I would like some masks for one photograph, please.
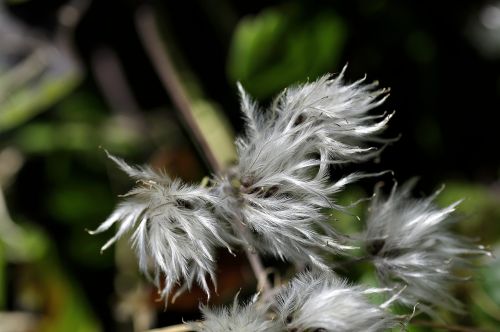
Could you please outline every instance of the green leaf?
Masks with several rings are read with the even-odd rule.
[[[233,36],[228,59],[228,73],[231,81],[241,81],[245,88],[252,95],[257,98],[268,98],[292,83],[309,78],[313,79],[322,74],[336,69],[342,51],[346,33],[346,29],[342,20],[331,9],[301,16],[302,8],[293,6],[266,10],[256,16],[244,18],[238,25]]]
[[[443,207],[459,200],[463,200],[457,208],[458,214],[461,218],[457,225],[461,233],[468,236],[479,237],[482,243],[489,244],[500,241],[500,223],[491,221],[500,220],[500,207],[498,203],[498,194],[486,186],[480,184],[455,181],[453,182],[447,182],[444,191],[437,197],[438,203]]]
[[[75,73],[68,73],[67,75],[47,78],[35,86],[26,86],[17,90],[7,98],[0,101],[0,132],[14,128],[24,123],[54,104],[71,91],[80,81],[80,76]]]
[[[95,124],[83,122],[63,122],[59,123],[37,122],[30,123],[20,128],[16,132],[12,139],[12,143],[21,149],[24,153],[42,154],[51,153],[55,151],[67,151],[78,152],[87,151],[96,152],[99,146],[103,146],[111,148],[115,151],[123,151],[128,152],[135,149],[143,140],[139,133],[120,121],[114,121],[117,119],[111,118],[110,120],[97,125]]]

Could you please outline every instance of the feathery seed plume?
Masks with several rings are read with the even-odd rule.
[[[439,306],[454,311],[460,311],[461,303],[450,294],[450,286],[455,282],[465,280],[453,274],[456,268],[469,266],[468,257],[487,253],[482,246],[475,245],[472,240],[451,232],[450,227],[454,220],[451,216],[460,202],[456,202],[445,208],[439,208],[433,202],[435,195],[427,198],[417,199],[411,197],[411,191],[416,181],[409,181],[399,190],[395,184],[389,197],[385,198],[377,194],[370,207],[364,239],[366,250],[373,260],[380,280],[385,286],[394,287],[402,283],[406,288],[397,299],[402,303],[411,307],[419,303],[419,308],[430,313],[429,306]]]
[[[206,188],[191,186],[169,178],[166,174],[161,174],[149,168],[131,167],[121,159],[108,155],[124,172],[137,181],[138,185],[124,196],[124,200],[115,210],[92,234],[104,232],[116,223],[120,224],[116,233],[101,249],[105,250],[126,232],[133,229],[132,242],[138,257],[140,269],[149,276],[148,262],[152,262],[153,278],[155,285],[161,290],[160,295],[166,299],[176,284],[181,286],[176,295],[191,287],[195,280],[209,296],[209,288],[206,278],[207,274],[215,284],[215,247],[220,246],[230,247],[223,237],[224,232],[209,207],[217,204],[217,199]]]

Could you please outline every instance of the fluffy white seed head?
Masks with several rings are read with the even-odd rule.
[[[227,332],[231,331],[238,332],[279,332],[283,331],[279,323],[270,319],[267,312],[268,306],[252,301],[244,305],[239,305],[236,297],[231,307],[225,307],[213,310],[206,307],[201,308],[204,320],[200,322],[191,322],[187,324],[193,331],[200,332]]]
[[[372,304],[368,301],[367,294],[383,292],[387,290],[374,288],[365,289],[359,286],[352,286],[330,273],[303,273],[291,281],[277,296],[277,308],[278,317],[285,326],[287,331],[303,332],[310,331],[337,332],[357,332],[362,331],[371,332],[384,331],[396,325],[396,321],[393,316],[381,307]]]
[[[484,248],[476,245],[469,239],[450,232],[449,227],[454,220],[451,216],[459,202],[453,204],[445,208],[439,208],[433,202],[434,196],[421,199],[412,198],[410,194],[415,182],[411,180],[398,190],[396,185],[389,196],[385,198],[377,194],[369,210],[364,240],[367,252],[373,259],[380,281],[387,286],[398,288],[398,285],[404,285],[405,289],[398,298],[400,302],[408,306],[413,307],[418,303],[421,310],[431,313],[430,306],[439,306],[454,311],[460,311],[461,305],[450,293],[451,283],[465,279],[457,277],[454,273],[457,267],[467,267],[471,255],[486,254]]]
[[[292,135],[317,141],[312,143],[321,143],[314,149],[319,149],[328,156],[329,160],[334,163],[341,163],[367,160],[377,154],[376,149],[368,144],[373,142],[388,143],[391,139],[384,139],[378,136],[387,126],[392,114],[372,115],[370,111],[382,104],[388,96],[389,89],[378,89],[378,81],[365,85],[365,78],[349,84],[344,82],[344,74],[346,66],[338,76],[326,75],[311,83],[302,84],[284,90],[275,100],[266,112],[262,111],[254,101],[244,92],[243,88],[239,85],[240,93],[242,98],[241,107],[246,120],[246,138],[239,139],[239,145],[251,143],[256,137],[276,132],[284,136]]]
[[[365,142],[382,141],[375,136],[385,128],[390,116],[371,116],[366,113],[383,102],[385,90],[374,90],[374,84],[364,85],[362,80],[351,84],[343,84],[343,73],[336,77],[324,76],[316,81],[285,90],[264,113],[255,102],[251,100],[240,85],[241,107],[246,119],[246,135],[237,140],[239,162],[228,176],[219,179],[218,195],[224,198],[220,211],[230,222],[243,224],[249,231],[246,240],[255,249],[293,262],[312,263],[325,269],[319,252],[326,251],[337,253],[349,247],[345,243],[345,239],[333,230],[325,213],[327,209],[345,210],[335,202],[335,195],[347,185],[367,175],[352,174],[336,181],[331,180],[329,166],[333,164],[366,160],[376,153]]]
[[[116,223],[120,223],[117,232],[101,249],[105,250],[127,231],[133,230],[132,242],[138,257],[140,269],[149,276],[149,263],[152,263],[153,279],[160,292],[161,297],[166,299],[176,285],[181,286],[178,293],[192,286],[195,281],[209,294],[209,287],[206,279],[208,275],[215,283],[215,247],[220,246],[230,247],[223,238],[223,230],[211,211],[211,207],[217,203],[217,198],[210,194],[207,189],[184,184],[177,180],[171,180],[167,175],[158,173],[149,168],[132,167],[126,164],[123,160],[109,156],[120,168],[137,181],[137,186],[124,196],[124,199],[106,221],[101,224],[92,234],[106,231]]]

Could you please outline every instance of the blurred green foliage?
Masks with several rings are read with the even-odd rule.
[[[5,311],[8,295],[7,291],[11,292],[15,289],[16,301],[23,308],[34,310],[44,309],[45,314],[38,324],[36,330],[43,332],[64,332],[69,331],[92,332],[101,330],[98,322],[78,284],[71,280],[66,271],[61,268],[61,263],[49,237],[37,226],[28,224],[21,226],[13,224],[8,228],[2,227],[2,235],[0,239],[0,308]],[[13,289],[7,289],[7,280],[13,279],[5,274],[7,263],[15,263],[22,272],[16,278]],[[15,327],[2,326],[2,328],[10,329]],[[1,222],[5,227],[6,220],[2,220]]]
[[[314,79],[318,76],[337,68],[347,31],[341,18],[333,10],[304,14],[301,6],[294,4],[277,8],[269,8],[254,16],[244,18],[238,24],[234,33],[229,51],[227,69],[231,80],[241,82],[251,95],[257,98],[269,98],[289,85],[305,78]]]
[[[2,93],[0,97],[0,132],[17,127],[28,121],[57,102],[75,88],[81,80],[81,76],[76,72],[71,72],[39,78],[35,78],[35,82],[29,81],[26,82],[12,91],[6,91],[10,84],[13,84],[8,80],[2,80],[2,74],[0,71],[0,89]]]

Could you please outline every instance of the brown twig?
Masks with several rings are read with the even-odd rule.
[[[148,6],[144,6],[137,11],[136,18],[136,24],[140,39],[158,74],[165,89],[171,98],[176,108],[185,127],[191,135],[196,147],[201,150],[201,153],[206,162],[213,171],[218,173],[222,170],[220,165],[203,134],[193,115],[192,107],[187,94],[175,70],[165,45],[162,41],[157,27],[156,20],[152,11]]]
[[[264,292],[268,292],[271,290],[271,286],[267,278],[267,274],[265,270],[259,255],[255,252],[245,248],[245,252],[252,269],[254,273],[258,279],[259,286]]]
[[[192,330],[188,327],[189,326],[182,324],[178,324],[180,325],[175,325],[163,328],[148,330],[148,332],[187,332]]]
[[[166,48],[162,40],[157,28],[156,20],[152,11],[148,6],[144,6],[136,13],[136,23],[140,38],[155,68],[159,75],[165,89],[170,96],[186,128],[187,128],[205,160],[214,172],[219,173],[223,170],[220,164],[201,131],[193,115],[192,107],[187,94],[176,72]],[[264,267],[258,254],[252,252],[249,248],[245,248],[245,252],[249,262],[262,290],[269,291],[271,287],[266,275]],[[245,238],[244,229],[235,229],[236,232]]]
[[[259,255],[255,251],[246,246],[245,245],[244,250],[253,272],[258,282],[258,290],[261,291],[261,290],[265,293],[269,293],[272,288],[267,277],[267,273],[261,260]],[[247,237],[248,239],[247,230],[244,225],[241,221],[237,220],[232,224],[233,231],[242,239],[246,241]]]
[[[132,119],[134,127],[144,135],[149,135],[145,119],[140,111],[140,107],[133,94],[125,75],[122,65],[119,58],[114,51],[107,47],[103,47],[95,51],[91,56],[90,67],[104,97],[113,112],[127,116]]]

